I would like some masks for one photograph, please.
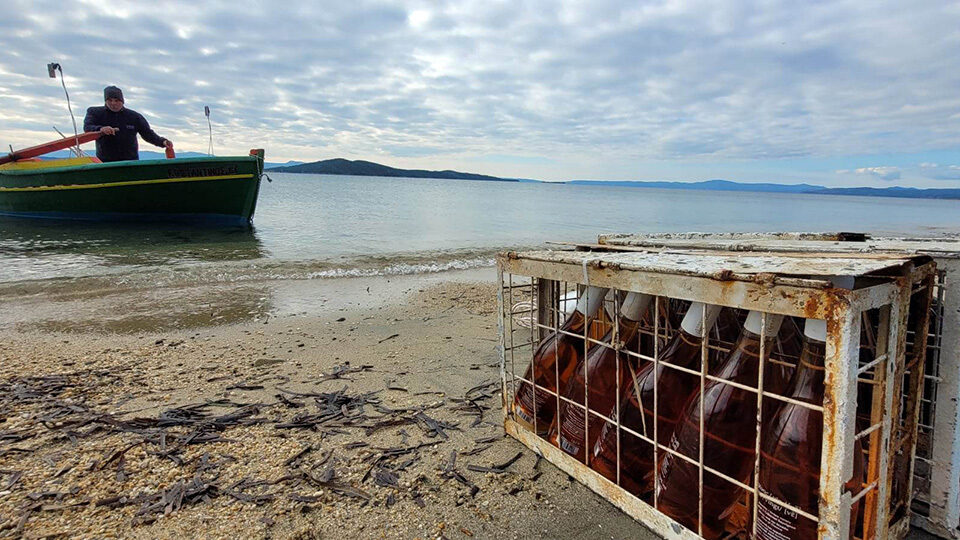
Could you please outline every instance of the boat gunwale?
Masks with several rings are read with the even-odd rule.
[[[130,160],[101,163],[91,163],[61,167],[48,167],[32,169],[5,169],[0,166],[0,175],[13,176],[23,176],[67,173],[85,171],[93,169],[98,170],[120,168],[137,168],[145,166],[157,166],[166,164],[199,163],[251,162],[255,162],[260,159],[256,156],[210,156],[208,157],[191,157],[168,159],[136,160]]]

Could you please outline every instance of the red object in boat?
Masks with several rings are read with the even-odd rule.
[[[175,157],[175,152],[173,147],[172,144],[170,146],[166,146],[165,149],[165,155],[167,159],[174,159]]]
[[[86,132],[75,136],[71,136],[20,150],[15,151],[4,156],[0,156],[0,164],[31,158],[64,149],[96,140],[101,136],[100,132]]]

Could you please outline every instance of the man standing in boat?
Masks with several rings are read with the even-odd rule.
[[[121,89],[115,86],[109,86],[104,89],[105,106],[88,108],[84,122],[84,132],[99,131],[102,135],[96,142],[96,155],[102,162],[107,162],[139,159],[137,135],[139,134],[145,141],[160,147],[172,148],[173,144],[170,140],[159,136],[150,127],[146,119],[140,113],[124,107],[124,99]]]

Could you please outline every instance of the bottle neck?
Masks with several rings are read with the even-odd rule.
[[[624,298],[620,307],[620,318],[635,322],[643,319],[648,311],[652,296],[640,293],[630,292]]]
[[[567,332],[583,335],[586,324],[587,318],[595,316],[603,302],[607,289],[595,287],[587,287],[577,301],[576,308],[568,315],[561,328]]]
[[[607,293],[608,289],[604,288],[590,286],[586,288],[577,301],[575,312],[585,316],[594,316],[602,304]]]
[[[582,336],[586,325],[586,318],[579,310],[575,310],[569,315],[568,315],[561,328],[563,330],[570,333],[580,335]]]
[[[743,349],[758,357],[761,351],[761,338],[760,334],[744,328],[739,339],[735,349]],[[766,334],[762,347],[766,357],[769,357],[777,334]]]
[[[660,362],[668,363],[674,365],[691,369],[699,369],[702,352],[701,347],[703,340],[700,336],[692,335],[681,328],[677,333],[666,345],[660,352],[659,357]]]
[[[625,317],[621,317],[618,324],[619,339],[623,342],[627,342],[633,339],[636,335],[641,325],[640,321],[635,321]]]
[[[825,370],[824,366],[825,350],[825,342],[805,336],[803,340],[803,347],[800,356],[797,375],[790,396],[795,399],[819,405],[823,402]]]
[[[760,335],[744,328],[736,345],[726,357],[716,371],[718,377],[728,379],[753,386],[757,385],[757,374],[759,369],[761,348],[766,359],[771,355],[775,335],[768,335],[761,346]]]

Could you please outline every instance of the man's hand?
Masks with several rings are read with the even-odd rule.
[[[164,139],[164,146],[167,148],[172,148],[173,146],[173,145],[172,141],[168,139]]]
[[[99,130],[101,134],[108,135],[115,135],[117,131],[117,129],[110,126],[104,126]]]

